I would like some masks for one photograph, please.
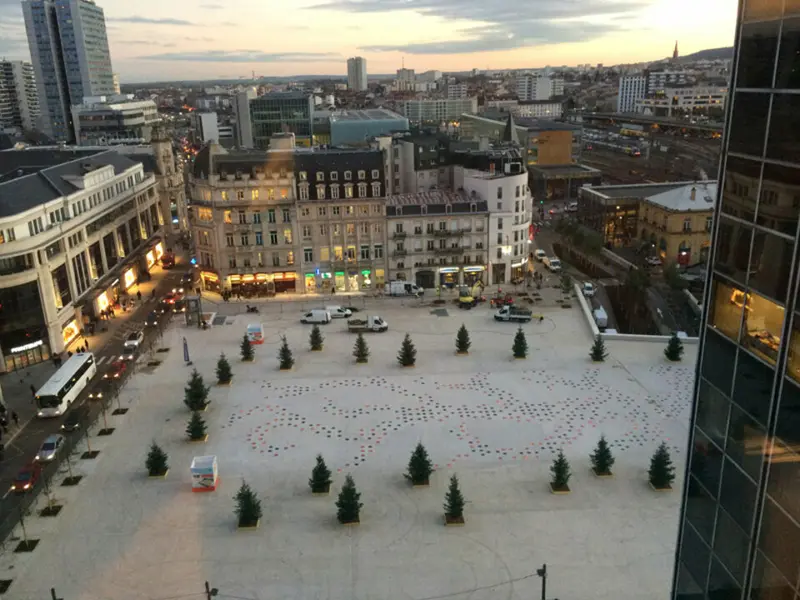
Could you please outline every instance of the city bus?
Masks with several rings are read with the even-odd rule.
[[[94,355],[88,352],[75,354],[66,361],[37,392],[35,398],[37,409],[37,416],[41,418],[56,417],[64,414],[70,405],[85,388],[96,374],[97,367]]]

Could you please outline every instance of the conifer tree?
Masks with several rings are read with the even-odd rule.
[[[664,351],[664,355],[669,361],[676,362],[680,361],[684,352],[684,348],[682,342],[674,331]]]
[[[280,369],[283,370],[289,370],[294,366],[294,361],[292,353],[288,345],[286,337],[282,336],[281,338],[282,342],[279,351],[279,356],[278,354]]]
[[[353,355],[356,359],[356,363],[367,363],[370,352],[366,341],[362,333],[359,333],[356,339],[354,348]]]
[[[193,370],[185,390],[184,404],[193,411],[203,410],[209,403],[207,399],[209,387],[205,386],[203,379],[196,369]]]
[[[240,345],[240,351],[241,359],[246,362],[251,362],[254,358],[254,350],[246,334],[244,334],[242,341]]]
[[[652,486],[657,489],[670,489],[675,477],[674,468],[669,451],[665,443],[663,441],[657,449],[651,459],[650,467],[648,471],[649,481]]]
[[[238,525],[241,527],[255,527],[262,516],[261,504],[255,493],[245,481],[243,481],[235,497],[235,513],[238,519]]]
[[[457,476],[454,473],[451,477],[448,490],[445,496],[445,500],[444,509],[447,522],[463,522],[463,512],[465,500],[460,490],[459,483]]]
[[[405,367],[415,366],[417,352],[409,334],[407,332],[401,345],[401,349],[398,355],[398,360],[399,364]]]
[[[591,359],[596,362],[603,362],[607,356],[607,350],[606,350],[603,338],[598,334],[596,337],[591,349],[590,354]]]
[[[609,446],[604,436],[601,435],[595,450],[590,456],[593,471],[597,475],[612,475],[611,468],[615,462]]]
[[[231,382],[232,378],[232,372],[231,367],[224,353],[222,353],[219,357],[216,370],[217,380],[219,384],[226,384]]]
[[[408,472],[404,475],[414,485],[429,485],[430,476],[433,472],[433,466],[426,450],[422,443],[418,443],[411,455],[408,467]]]
[[[528,344],[522,327],[520,326],[514,338],[513,347],[512,345],[513,356],[518,359],[522,359],[526,358],[528,351]]]
[[[309,338],[310,347],[312,351],[321,351],[323,347],[323,343],[324,339],[318,326],[315,324],[312,328]]]
[[[456,340],[456,347],[457,353],[462,354],[468,353],[471,343],[469,334],[464,324],[462,324],[457,333]]]
[[[337,518],[341,524],[352,523],[358,523],[360,520],[360,509],[364,506],[360,501],[360,494],[357,490],[352,476],[348,474],[342,487],[336,504],[337,508]]]
[[[329,492],[332,481],[331,478],[331,472],[327,467],[321,454],[318,454],[316,458],[316,463],[312,471],[312,475],[308,482],[311,489],[312,493],[316,493],[321,494]]]
[[[186,433],[190,440],[197,441],[204,439],[207,434],[207,428],[205,422],[198,412],[193,411],[186,428]]]
[[[552,465],[550,470],[552,475],[551,486],[554,491],[569,491],[568,483],[571,476],[571,472],[569,463],[561,450],[559,450],[558,454]]]
[[[155,441],[153,441],[150,447],[146,460],[146,467],[150,476],[157,476],[166,474],[166,473],[169,468],[167,455]]]

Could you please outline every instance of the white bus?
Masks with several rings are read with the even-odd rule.
[[[94,355],[90,353],[80,353],[72,356],[61,367],[36,393],[37,416],[42,418],[59,416],[65,413],[69,406],[78,396],[96,374],[97,367]]]

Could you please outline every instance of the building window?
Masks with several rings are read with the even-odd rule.
[[[234,238],[233,234],[226,234],[226,246],[231,247],[235,246],[234,245]]]
[[[300,200],[308,200],[309,198],[309,190],[307,185],[303,185],[299,186],[299,196]]]
[[[368,245],[364,245],[360,246],[360,259],[363,260],[369,260],[370,256],[370,249]]]
[[[497,228],[498,230],[502,230],[503,228],[503,218],[498,218],[497,221]]]
[[[355,235],[355,224],[351,223],[347,223],[346,226],[346,235],[351,236]]]
[[[290,214],[290,209],[286,208],[285,208],[283,209],[282,210],[282,219],[284,223],[288,223],[291,221]]]
[[[477,204],[475,203],[471,203],[470,206],[470,212],[474,212],[473,213],[477,212]]]
[[[237,193],[237,200],[239,201],[243,201],[245,196],[245,194],[243,190],[238,190]]]
[[[503,241],[503,234],[501,233],[497,233],[497,243],[498,245],[502,245]]]
[[[382,206],[378,204],[374,204],[372,208],[372,212],[377,215],[381,215],[383,212]]]
[[[276,223],[276,213],[275,209],[268,209],[267,214],[268,212],[268,223],[272,224]]]
[[[319,227],[321,236],[328,236],[329,234],[329,226],[326,224],[321,224]]]
[[[287,188],[281,188],[280,191],[280,197],[283,201],[284,200],[288,199],[289,193]]]
[[[269,232],[270,240],[270,244],[273,245],[277,245],[278,243],[278,232],[276,231],[271,231]]]
[[[343,261],[344,257],[343,252],[343,250],[341,246],[335,246],[334,249],[334,260],[337,261]]]
[[[236,212],[238,212],[238,220],[239,224],[247,224],[247,221],[246,212],[241,210]]]
[[[345,192],[345,198],[353,198],[353,185],[351,184],[345,184],[344,188]]]
[[[290,228],[286,228],[283,230],[283,234],[284,244],[291,244],[292,242],[292,229]]]
[[[309,217],[310,215],[310,208],[306,207],[303,207],[299,210],[301,210],[301,216],[304,217]]]
[[[320,171],[319,170],[316,174],[316,181],[319,182],[324,182],[324,172]]]
[[[360,180],[364,180],[366,177],[366,171],[364,170],[359,170],[358,173],[358,179]]]
[[[331,172],[330,173],[330,180],[333,181],[338,181],[338,173],[337,171],[333,171]]]
[[[305,171],[301,171],[298,173],[298,177],[300,181],[307,181],[307,172]]]
[[[221,192],[221,197],[222,201],[227,201],[228,199],[228,192],[224,190],[222,191]]]
[[[348,170],[344,172],[344,180],[347,181],[351,181],[352,179],[352,172]]]
[[[683,224],[683,231],[686,232],[691,232],[692,229],[691,224],[691,219],[692,218],[688,217],[684,219]]]
[[[359,226],[359,231],[361,235],[368,236],[369,234],[369,223],[361,223]]]
[[[312,231],[310,226],[303,226],[302,230],[302,234],[304,239],[308,239],[312,237]]]
[[[268,188],[267,192],[268,198],[268,200],[274,200],[275,198],[275,189],[273,188]]]
[[[713,216],[706,217],[705,227],[705,231],[709,233],[712,229],[713,223],[713,218]]]
[[[520,187],[521,186],[517,185],[515,191],[515,197],[519,198],[520,196]]]
[[[256,232],[255,235],[255,244],[259,246],[263,245],[263,236],[262,232]]]
[[[404,229],[403,228],[403,223],[396,223],[395,226],[395,233],[403,233]]]
[[[349,205],[345,207],[345,214],[348,215],[353,215],[354,213],[354,207],[351,205]]]
[[[272,263],[274,267],[279,267],[280,265],[280,257],[278,253],[273,253],[272,256]]]
[[[287,254],[287,265],[291,266],[294,265],[294,255],[293,251],[288,251]]]
[[[359,183],[358,186],[358,197],[361,198],[366,197],[367,193],[367,184],[365,183]]]
[[[320,248],[320,261],[322,262],[326,262],[330,260],[330,248],[326,246],[324,246]]]
[[[497,190],[497,199],[502,199],[503,197],[503,192],[502,187],[498,187]]]
[[[253,213],[253,221],[251,221],[255,224],[261,224],[261,213],[257,212]]]
[[[232,268],[236,268],[236,259],[234,256],[230,256],[229,259],[229,267]]]
[[[247,235],[241,235],[241,245],[244,246],[249,246],[249,236]]]
[[[341,235],[341,225],[339,224],[334,224],[333,229],[333,234],[334,236],[338,236]]]
[[[381,184],[377,182],[373,182],[371,188],[372,186],[372,196],[375,197],[380,197]]]
[[[340,216],[341,212],[340,208],[339,206],[336,206],[332,207],[332,215],[335,216]]]
[[[325,191],[325,185],[319,183],[316,187],[317,195],[317,199],[322,200],[326,198]]]
[[[376,244],[373,248],[373,254],[375,259],[382,259],[383,257],[383,248],[382,244]]]
[[[330,186],[331,198],[332,199],[338,199],[339,197],[339,186],[338,184],[334,184]]]
[[[375,169],[373,169],[371,173],[372,177],[372,179],[377,179],[380,177],[380,173],[379,170]]]

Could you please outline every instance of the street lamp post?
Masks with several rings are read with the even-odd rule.
[[[536,570],[537,575],[541,578],[542,582],[541,589],[541,600],[546,600],[546,589],[547,569],[546,564],[542,564],[542,568]]]

